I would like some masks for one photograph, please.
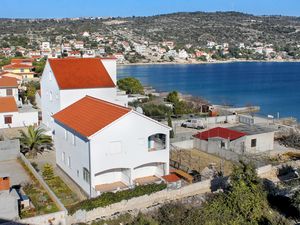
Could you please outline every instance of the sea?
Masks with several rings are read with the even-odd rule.
[[[202,97],[214,104],[221,104],[230,105],[238,107],[247,106],[260,106],[261,110],[260,115],[271,115],[275,117],[294,117],[300,120],[300,62],[235,62],[233,63],[186,64],[182,65],[174,64],[148,65],[132,65],[118,66],[118,79],[131,76],[140,80],[143,85],[150,85],[158,91],[171,91],[175,90],[184,94],[189,94]]]

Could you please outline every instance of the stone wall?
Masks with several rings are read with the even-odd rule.
[[[16,159],[19,157],[20,153],[20,143],[18,139],[14,139],[16,140],[10,140],[0,141],[0,161],[11,160]]]
[[[68,224],[78,223],[81,222],[86,223],[100,218],[109,217],[115,213],[120,212],[120,213],[125,212],[130,210],[135,211],[143,210],[153,205],[166,203],[165,202],[179,199],[199,194],[202,194],[210,192],[211,180],[206,180],[204,181],[185,186],[179,189],[174,190],[170,190],[166,189],[152,194],[150,195],[146,195],[128,200],[124,200],[118,203],[113,204],[109,206],[101,208],[101,207],[91,210],[92,211],[79,210],[73,215],[68,217]]]

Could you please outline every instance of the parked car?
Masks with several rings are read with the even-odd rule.
[[[198,129],[204,129],[205,127],[202,121],[200,120],[194,119],[190,119],[186,121],[181,124],[182,128],[183,127]]]

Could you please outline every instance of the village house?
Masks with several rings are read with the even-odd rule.
[[[16,102],[20,101],[19,100],[18,89],[18,80],[16,78],[3,76],[0,75],[0,97],[12,96],[14,97]]]
[[[32,125],[37,125],[38,123],[38,111],[34,109],[29,105],[22,105],[24,106],[18,108],[17,104],[14,97],[13,96],[9,96],[7,97],[0,97],[0,128],[4,128],[21,127]]]
[[[141,185],[156,182],[160,182],[160,178],[165,175],[169,174],[169,132],[171,128],[147,117],[131,109],[89,96],[88,95],[57,113],[53,117],[55,122],[54,129],[54,142],[56,150],[56,162],[59,167],[73,179],[89,197],[94,197],[99,195],[104,192],[131,188],[137,185]]]
[[[117,96],[116,80],[117,82],[116,73],[116,58],[66,58],[64,59],[48,59],[43,72],[41,80],[41,95],[42,117],[43,124],[52,129],[53,129],[54,122],[51,116],[87,95],[113,102],[127,107],[127,96]]]
[[[68,57],[82,58],[81,57],[81,52],[79,51],[72,51],[68,53]]]
[[[257,125],[240,125],[234,127],[226,128],[218,127],[202,132],[201,132],[194,136],[194,146],[199,149],[209,152],[214,152],[215,150],[222,149],[235,152],[239,154],[250,153],[250,154],[259,153],[267,151],[270,151],[274,149],[274,130],[264,127]]]
[[[32,61],[30,66],[28,63],[21,63],[12,61],[12,63],[8,65],[3,66],[2,69],[3,71],[15,74],[19,76],[22,80],[25,80],[34,78],[34,74],[36,74],[33,71]]]

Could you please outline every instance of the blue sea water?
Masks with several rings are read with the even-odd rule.
[[[188,65],[152,65],[118,66],[118,79],[130,76],[137,78],[145,85],[150,85],[159,91],[170,91],[175,90],[187,94],[204,97],[214,104],[228,104],[236,106],[257,105],[261,106],[261,113],[266,115],[269,114],[276,116],[278,111],[280,117],[293,116],[300,120],[300,63],[296,62],[272,63],[274,62],[244,62],[242,63],[202,64]]]

